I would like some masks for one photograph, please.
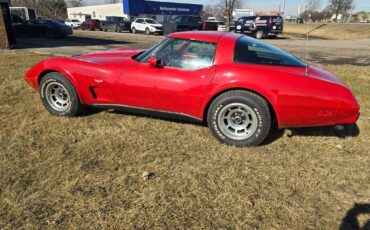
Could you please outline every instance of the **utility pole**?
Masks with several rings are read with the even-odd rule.
[[[353,3],[356,1],[353,0],[352,2],[350,16],[349,14],[349,19],[348,23],[350,23],[352,18],[354,8],[355,4]]]
[[[283,10],[282,11],[285,17],[285,8],[286,0],[283,0]]]

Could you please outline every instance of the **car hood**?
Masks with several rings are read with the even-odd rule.
[[[162,27],[162,24],[148,24],[149,26]]]
[[[140,50],[129,48],[115,48],[117,49],[113,49],[105,51],[86,54],[74,56],[73,59],[79,60],[87,62],[101,65],[105,65],[124,66],[127,61],[132,61],[131,57],[145,50]]]

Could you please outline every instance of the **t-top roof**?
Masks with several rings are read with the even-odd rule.
[[[186,32],[181,32],[170,34],[169,33],[168,37],[173,38],[185,39],[201,41],[208,42],[217,43],[220,38],[224,35],[228,33],[224,32],[208,31],[188,31]]]

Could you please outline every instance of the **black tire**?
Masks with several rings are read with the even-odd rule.
[[[132,33],[135,34],[136,34],[136,28],[134,26],[132,29]]]
[[[252,92],[240,90],[234,90],[223,93],[213,101],[208,110],[207,117],[207,123],[213,134],[219,141],[228,145],[243,147],[258,146],[264,141],[270,132],[271,122],[271,116],[268,103],[260,96]],[[225,114],[232,119],[233,115],[236,114],[239,122],[238,124],[233,123],[232,125],[239,125],[243,128],[244,123],[246,124],[244,129],[247,134],[240,134],[238,129],[232,130],[233,128],[228,123],[227,118],[222,118]],[[237,112],[223,112],[229,107]],[[243,135],[234,138],[230,136],[234,131],[234,135]],[[237,109],[239,105],[245,106],[241,110]],[[248,112],[241,114],[237,111],[248,111]],[[250,132],[246,131],[250,128]],[[246,108],[248,110],[242,110]]]
[[[80,102],[77,94],[71,82],[65,77],[61,74],[57,72],[52,72],[45,75],[41,80],[40,85],[40,89],[39,91],[41,100],[43,104],[48,111],[50,113],[55,116],[65,116],[70,117],[77,116],[82,111],[83,107]],[[48,92],[51,87],[52,89],[54,85],[58,85],[63,86],[67,94],[67,100],[65,108],[62,110],[58,110],[53,107],[56,105],[49,101],[54,100],[57,96],[50,96],[49,98],[50,93]],[[54,92],[55,95],[58,93]]]
[[[149,36],[150,35],[150,31],[149,28],[146,28],[145,30],[145,34]]]
[[[116,32],[121,33],[122,31],[121,27],[119,26],[116,27]]]

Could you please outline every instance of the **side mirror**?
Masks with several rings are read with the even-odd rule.
[[[148,61],[148,64],[153,67],[156,68],[163,68],[163,64],[162,60],[158,58],[155,56],[151,57]]]

